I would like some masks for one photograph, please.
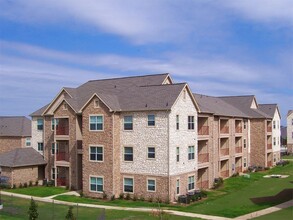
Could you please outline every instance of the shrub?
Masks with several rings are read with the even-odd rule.
[[[153,201],[153,197],[152,196],[148,198],[148,202],[152,203]]]
[[[28,212],[29,220],[36,220],[38,217],[39,216],[37,208],[38,208],[38,207],[37,203],[32,199],[34,198],[31,198],[30,206]]]
[[[145,199],[143,195],[140,196],[140,201],[145,201]]]
[[[72,209],[74,208],[71,206],[70,205],[67,213],[65,217],[65,219],[70,220],[75,220],[75,219]]]
[[[168,195],[165,200],[165,204],[170,204],[170,200]]]
[[[23,184],[21,182],[19,185],[19,188],[23,188]]]
[[[201,190],[201,196],[204,198],[208,197],[207,196],[207,191],[203,190]]]
[[[285,165],[289,164],[289,161],[285,160],[280,160],[280,161],[276,163],[276,165],[281,166],[285,166]]]
[[[125,197],[126,200],[130,200],[130,198],[131,198],[129,193],[127,193]]]
[[[119,195],[119,199],[124,199],[124,193],[120,193]]]
[[[133,196],[133,201],[137,201],[138,199],[137,195],[135,193]]]
[[[159,197],[157,197],[156,200],[157,203],[162,203],[162,199]]]
[[[104,190],[103,192],[103,199],[105,199],[106,200],[108,196]]]
[[[265,167],[264,170],[269,170],[271,168],[269,167]]]
[[[236,177],[240,175],[239,174],[238,172],[235,173],[234,174],[233,172],[232,177]]]
[[[82,190],[80,193],[80,197],[84,197],[84,194]]]
[[[16,184],[13,184],[13,187],[11,188],[16,189]]]
[[[213,189],[216,189],[223,185],[223,178],[219,177],[220,178],[215,178],[214,181],[213,185]]]
[[[38,186],[39,185],[39,181],[37,179],[35,182],[35,186]]]
[[[33,183],[32,185],[32,181],[29,181],[29,187],[32,187]]]
[[[27,189],[28,185],[25,181],[24,186],[25,189],[26,187]]]
[[[112,195],[111,197],[111,201],[114,201],[115,199],[115,195]]]

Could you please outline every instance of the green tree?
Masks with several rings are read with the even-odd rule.
[[[38,218],[39,214],[37,209],[38,207],[37,203],[32,199],[34,198],[31,198],[30,206],[28,212],[29,220],[36,220]]]
[[[72,210],[73,208],[71,205],[69,208],[66,216],[65,219],[70,220],[75,220],[74,215]]]

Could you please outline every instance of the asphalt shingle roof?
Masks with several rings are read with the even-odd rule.
[[[37,165],[45,165],[46,163],[42,155],[40,155],[37,151],[30,147],[26,147],[28,148],[18,148],[6,153],[0,154],[0,166],[9,167],[19,167]]]
[[[259,110],[260,110],[271,117],[272,119],[274,116],[274,114],[277,109],[277,104],[259,104]]]
[[[0,136],[10,136],[27,137],[31,136],[31,120],[23,116],[0,116]]]

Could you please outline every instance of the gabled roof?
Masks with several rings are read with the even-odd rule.
[[[37,151],[30,147],[26,147],[28,148],[18,148],[6,153],[0,154],[0,166],[9,167],[20,167],[36,165],[45,165],[46,161],[44,160],[42,155],[40,155]]]
[[[159,74],[155,75],[150,75],[131,77],[97,80],[92,80],[76,88],[64,88],[60,91],[65,91],[69,95],[63,98],[73,109],[75,111],[81,113],[83,109],[94,96],[98,97],[111,111],[134,111],[157,110],[170,110],[180,93],[187,84],[185,83],[173,84],[172,80],[169,76],[169,74]],[[38,114],[42,109],[44,114],[58,97],[56,97],[49,106],[43,108],[37,111]],[[171,84],[163,84],[167,79],[171,80]],[[33,113],[32,116],[37,115]]]
[[[258,109],[256,109],[250,108],[254,100],[255,102],[255,96],[253,95],[248,95],[244,96],[232,96],[218,97],[227,103],[233,106],[242,112],[249,117],[254,118],[271,118],[270,116]]]
[[[31,136],[31,120],[23,116],[0,116],[0,136],[6,136],[23,137],[27,137]]]
[[[287,114],[287,117],[291,115],[293,112],[293,110],[289,110]]]
[[[276,110],[278,111],[280,117],[281,117],[278,107],[278,105],[276,104],[259,104],[259,110],[260,110],[272,118],[273,118]]]
[[[194,92],[193,96],[194,94],[195,99],[199,105],[200,111],[203,113],[208,113],[221,116],[240,117],[244,117],[244,118],[248,117],[248,116],[238,109],[221,99],[221,98],[210,96],[199,94],[195,94]]]
[[[43,112],[46,110],[49,105],[48,103],[47,105],[46,105],[34,112],[29,115],[32,117],[42,116]]]

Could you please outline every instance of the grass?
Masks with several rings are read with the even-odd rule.
[[[282,159],[289,159],[293,160],[293,154],[289,155],[285,155],[280,158]]]
[[[10,189],[5,189],[4,191],[13,193],[17,193],[27,195],[41,197],[46,197],[54,195],[64,193],[69,191],[64,188],[58,187],[49,187],[39,186],[35,186],[33,187],[22,188]]]
[[[82,220],[99,219],[104,211],[105,219],[110,220],[115,219],[119,220],[126,219],[131,220],[138,219],[145,220],[160,219],[160,216],[156,213],[151,213],[131,211],[112,210],[108,210],[92,208],[80,207],[74,206],[73,211],[75,217],[78,216],[78,220]],[[27,212],[30,204],[30,200],[23,199],[9,196],[5,196],[1,195],[4,202],[4,206],[3,210],[0,210],[0,219],[7,220],[18,220],[27,219]],[[68,210],[68,206],[50,203],[38,202],[37,200],[38,207],[39,219],[45,220],[58,219],[65,219],[66,214]],[[163,214],[163,219],[178,220],[182,219],[185,220],[194,219],[187,217],[179,216]]]
[[[258,217],[252,219],[256,220],[276,220],[274,219],[283,220],[292,219],[293,217],[293,207],[290,207],[283,209],[279,211],[275,212],[265,215]]]

